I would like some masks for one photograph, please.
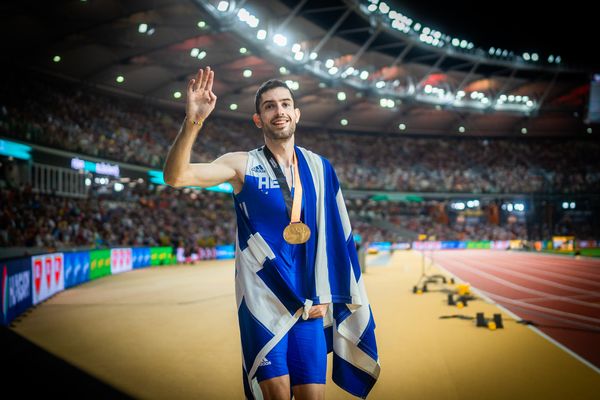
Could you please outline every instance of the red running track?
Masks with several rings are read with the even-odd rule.
[[[600,367],[600,260],[590,259],[577,259],[569,257],[493,250],[444,250],[433,253],[434,261],[450,272],[522,319],[533,321],[538,329],[597,367]]]

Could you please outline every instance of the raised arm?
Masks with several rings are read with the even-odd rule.
[[[192,147],[201,128],[203,123],[213,110],[215,106],[217,98],[212,89],[214,78],[214,73],[209,66],[204,69],[200,69],[196,77],[190,80],[187,89],[186,116],[179,133],[170,149],[163,169],[165,182],[169,185],[176,187],[189,186],[199,186],[204,187],[213,186],[228,181],[236,185],[239,175],[237,171],[243,168],[245,153],[228,153],[209,163],[190,163]]]

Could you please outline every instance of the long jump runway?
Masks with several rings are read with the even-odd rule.
[[[136,399],[242,399],[241,353],[234,292],[234,269],[232,261],[209,261],[193,266],[152,267],[99,279],[60,293],[39,305],[12,326],[11,331],[102,383]],[[421,253],[408,251],[395,253],[384,262],[381,257],[373,257],[364,277],[377,326],[376,331],[382,371],[370,399],[581,399],[597,399],[600,382],[600,374],[554,342],[526,326],[509,321],[510,316],[493,304],[485,301],[474,301],[461,311],[447,305],[445,291],[453,289],[450,285],[430,285],[430,291],[421,295],[411,293],[421,274]],[[459,313],[465,316],[474,316],[476,312],[492,313],[503,312],[506,328],[494,331],[475,327],[474,321],[457,318],[443,319],[439,317]],[[458,252],[434,258],[460,277],[467,270]],[[570,278],[582,279],[575,285],[579,290],[594,292],[598,286],[584,284],[588,277],[596,277],[595,267],[580,266]],[[326,399],[353,399],[331,381],[331,358],[330,354]],[[65,398],[75,383],[68,380],[50,367],[43,374],[55,385],[64,385]],[[572,300],[597,304],[597,298],[586,292],[569,293]],[[542,307],[560,299],[541,299],[542,295],[529,293],[529,303]],[[90,385],[88,394],[82,398],[113,398]],[[553,274],[562,274],[552,258],[539,257]],[[560,314],[560,318],[595,327],[594,322]],[[464,252],[466,260],[484,258],[488,252]],[[558,284],[570,285],[575,280],[552,276]],[[567,302],[569,306],[598,310],[583,304]],[[552,274],[536,272],[540,278],[549,279]],[[31,390],[35,385],[21,386],[21,393]],[[561,312],[578,313],[579,308],[568,308]],[[567,289],[555,287],[554,296]],[[478,272],[491,273],[489,265]],[[597,314],[586,314],[586,318],[596,318]],[[508,292],[497,293],[509,299]],[[483,290],[492,293],[492,289],[482,286]],[[2,362],[10,367],[11,359]],[[576,329],[589,329],[577,324]]]

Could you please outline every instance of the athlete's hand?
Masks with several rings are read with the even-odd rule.
[[[199,69],[196,77],[190,80],[187,89],[187,95],[186,114],[189,119],[197,121],[206,119],[213,110],[216,104],[217,96],[212,92],[212,88],[214,79],[214,72],[208,66],[204,69]]]
[[[327,313],[329,303],[325,303],[327,304],[314,305],[310,308],[308,317],[309,319],[314,318],[323,318]]]

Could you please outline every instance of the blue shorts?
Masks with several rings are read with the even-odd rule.
[[[327,350],[322,318],[317,318],[304,320],[300,318],[273,349],[268,353],[257,369],[256,375],[258,382],[275,377],[289,374],[291,386],[313,383],[320,384],[326,384],[327,356]]]

